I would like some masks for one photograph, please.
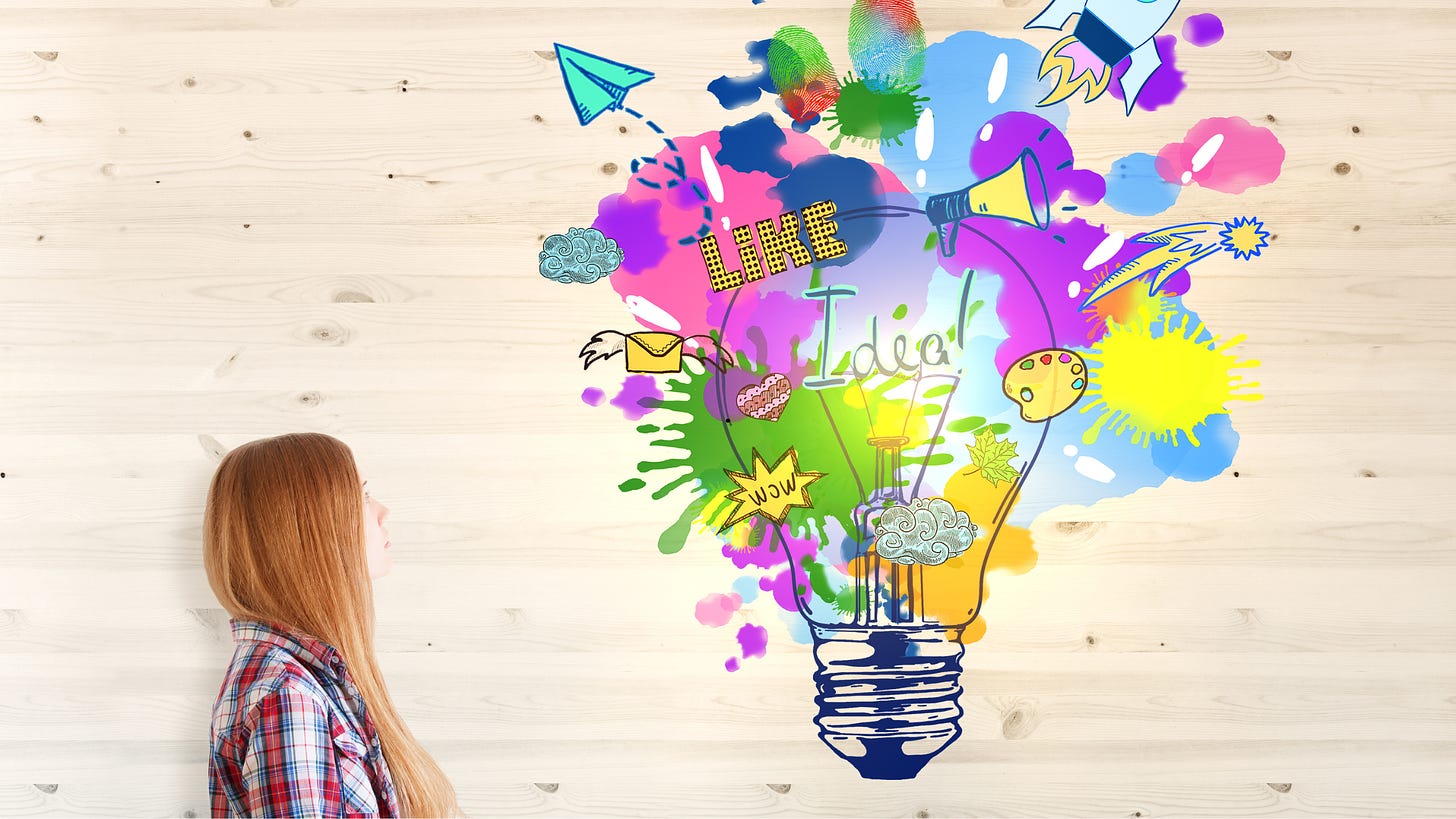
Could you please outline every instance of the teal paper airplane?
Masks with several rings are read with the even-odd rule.
[[[628,90],[653,78],[654,73],[559,44],[554,43],[556,54],[566,88],[581,125],[585,126],[603,112],[620,108]]]

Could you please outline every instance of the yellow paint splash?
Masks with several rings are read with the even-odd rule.
[[[925,567],[923,599],[925,615],[945,623],[963,622],[980,599],[983,605],[988,595],[981,573],[982,561],[986,560],[986,574],[998,569],[1014,574],[1024,574],[1037,563],[1037,555],[1029,530],[1005,525],[996,536],[994,547],[990,546],[993,522],[996,512],[1013,486],[1005,481],[995,487],[978,476],[957,474],[948,480],[943,497],[957,509],[964,511],[981,529],[968,552],[939,565]],[[986,634],[985,617],[980,615],[961,635],[962,643],[976,642]],[[947,638],[954,639],[953,630],[948,630]],[[978,594],[977,584],[983,584]]]
[[[1259,400],[1263,395],[1238,391],[1260,385],[1256,382],[1247,383],[1231,370],[1259,365],[1257,360],[1241,360],[1225,351],[1246,339],[1241,335],[1221,344],[1217,335],[1206,341],[1198,340],[1205,328],[1201,321],[1189,328],[1191,314],[1179,313],[1175,324],[1168,313],[1156,314],[1144,304],[1133,321],[1125,323],[1108,322],[1108,333],[1094,345],[1085,357],[1089,365],[1089,384],[1080,413],[1101,409],[1101,415],[1083,435],[1084,443],[1093,444],[1106,426],[1116,435],[1129,430],[1132,442],[1148,446],[1152,440],[1178,442],[1180,430],[1194,446],[1200,445],[1192,430],[1212,414],[1226,411],[1225,403],[1232,400]]]

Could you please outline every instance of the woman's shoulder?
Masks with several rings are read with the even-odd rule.
[[[282,688],[316,698],[322,708],[327,708],[329,697],[309,665],[278,646],[254,642],[238,644],[224,677],[213,710],[212,728],[215,741],[221,736],[246,726],[262,701]]]

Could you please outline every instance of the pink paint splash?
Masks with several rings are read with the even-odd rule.
[[[723,594],[717,593],[710,593],[697,603],[695,613],[697,620],[704,625],[717,628],[727,624],[732,619],[732,615],[739,610],[742,604],[742,598],[736,593]]]
[[[1224,28],[1221,20],[1217,15],[1209,13],[1191,15],[1185,22],[1182,30],[1183,38],[1196,47],[1206,47],[1217,43],[1224,37]]]
[[[1175,52],[1176,38],[1172,35],[1165,35],[1155,38],[1155,45],[1162,63],[1152,74],[1142,88],[1135,104],[1135,108],[1151,111],[1173,103],[1186,87],[1183,73],[1177,68]],[[1121,79],[1130,65],[1130,59],[1125,59],[1114,68],[1112,81],[1108,90],[1110,95],[1119,100],[1124,100],[1124,92],[1121,86]]]
[[[736,636],[741,648],[742,658],[761,657],[766,655],[767,632],[766,628],[748,623],[741,627]]]
[[[620,391],[609,403],[620,409],[627,420],[636,421],[657,408],[663,395],[654,378],[649,375],[633,375],[626,378]]]
[[[1182,142],[1169,144],[1159,151],[1156,165],[1159,175],[1169,182],[1185,185],[1196,183],[1203,187],[1231,194],[1239,194],[1251,187],[1268,184],[1279,177],[1286,151],[1269,129],[1252,125],[1240,117],[1216,117],[1201,120],[1190,129]],[[1222,139],[1210,157],[1200,157],[1198,152],[1220,135]],[[1195,167],[1200,160],[1206,164]]]

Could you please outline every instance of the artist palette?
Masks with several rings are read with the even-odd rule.
[[[1023,420],[1035,422],[1047,420],[1065,411],[1077,402],[1085,391],[1087,383],[1087,371],[1085,361],[1075,351],[1053,348],[1033,352],[1023,357],[1013,364],[1003,378],[1003,393],[1019,405]]]

